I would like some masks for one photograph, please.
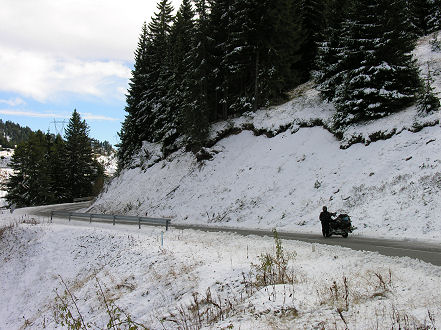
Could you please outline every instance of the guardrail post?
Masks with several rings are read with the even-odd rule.
[[[114,226],[116,221],[116,217],[114,214],[113,216],[113,224]]]
[[[89,218],[91,224],[92,220],[92,214],[90,214],[90,220]]]
[[[51,223],[53,219],[53,215],[54,211],[52,209],[51,214]]]
[[[69,212],[69,223],[71,220],[71,212]]]
[[[166,231],[168,231],[168,229],[170,221],[168,218],[166,221]]]
[[[142,218],[138,217],[138,221],[139,229],[141,229],[141,219]]]

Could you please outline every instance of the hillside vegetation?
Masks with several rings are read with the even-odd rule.
[[[0,147],[7,148],[13,148],[17,145],[27,140],[32,132],[32,130],[28,127],[23,127],[18,124],[9,121],[3,122],[0,118]]]
[[[183,0],[175,15],[170,0],[158,0],[157,9],[149,21],[143,25],[134,55],[134,66],[126,98],[126,116],[119,134],[121,140],[118,151],[119,170],[129,166],[133,158],[145,142],[159,144],[163,152],[167,155],[183,147],[196,152],[207,145],[210,126],[220,120],[226,120],[285,102],[291,90],[313,78],[322,97],[335,105],[333,119],[327,127],[339,137],[349,125],[399,112],[417,102],[419,111],[427,113],[439,108],[439,101],[433,93],[431,68],[426,75],[420,76],[412,53],[418,39],[440,29],[441,15],[440,0],[397,0],[391,1],[369,0],[344,1],[340,0],[293,1],[229,0]]]

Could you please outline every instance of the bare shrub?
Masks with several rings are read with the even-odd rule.
[[[56,294],[55,303],[52,310],[55,323],[69,329],[88,329],[92,328],[121,329],[148,329],[147,327],[132,320],[131,316],[112,302],[107,299],[99,280],[95,277],[97,284],[97,294],[101,304],[105,309],[107,316],[105,328],[91,322],[87,322],[83,316],[77,303],[78,299],[73,295],[64,280],[59,276],[60,279],[64,287],[64,291],[62,295],[55,291]]]
[[[205,326],[214,324],[240,312],[243,308],[243,303],[246,299],[251,297],[260,287],[273,286],[273,291],[268,290],[270,296],[276,294],[274,286],[280,284],[288,284],[292,285],[294,281],[294,272],[289,266],[289,261],[294,258],[294,254],[285,253],[280,239],[276,230],[273,230],[275,242],[275,253],[263,253],[258,257],[259,263],[255,265],[251,264],[252,269],[248,274],[242,273],[242,281],[240,281],[241,288],[236,291],[228,290],[224,292],[223,288],[230,285],[222,285],[221,290],[215,290],[208,288],[204,294],[193,293],[192,299],[189,303],[181,305],[168,315],[161,320],[162,323],[171,323],[180,329],[199,329]],[[274,311],[275,316],[298,316],[298,311],[293,307],[287,306]],[[287,295],[293,297],[293,292],[284,290],[284,302]]]
[[[348,311],[349,309],[350,297],[349,284],[346,276],[344,276],[341,284],[337,283],[337,281],[333,281],[333,283],[329,289],[330,293],[328,302],[333,305],[337,307],[337,310],[340,315],[340,317],[344,320],[341,314],[342,311]]]
[[[204,294],[193,293],[191,303],[180,305],[176,310],[161,320],[162,323],[166,322],[170,322],[176,325],[180,329],[199,329],[206,325],[211,325],[219,321],[225,320],[227,318],[237,311],[240,304],[239,294],[227,297],[223,296],[217,290],[213,295],[211,290],[209,287]]]
[[[275,243],[275,255],[270,253],[263,253],[258,258],[260,263],[256,264],[251,264],[252,268],[254,271],[254,281],[257,286],[266,286],[282,284],[292,284],[294,280],[293,271],[289,266],[289,261],[294,259],[294,254],[286,253],[283,249],[280,239],[276,230],[274,229],[273,231]]]
[[[3,235],[8,231],[12,230],[15,226],[15,224],[11,224],[1,227],[0,228],[0,239],[2,239]]]
[[[411,330],[415,329],[422,330],[436,330],[435,321],[433,314],[428,310],[428,320],[427,317],[423,323],[422,323],[412,316],[403,311],[398,310],[395,306],[392,306],[392,309],[390,313],[390,325],[387,327],[390,329]]]
[[[367,277],[365,279],[366,283],[352,283],[355,282],[344,275],[341,280],[333,280],[332,285],[327,287],[328,288],[317,289],[317,294],[320,300],[320,304],[326,304],[335,307],[339,311],[348,311],[351,305],[359,304],[380,297],[386,297],[393,289],[392,273],[390,269],[386,275],[379,271],[369,272]]]

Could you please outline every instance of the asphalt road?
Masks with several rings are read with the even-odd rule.
[[[347,238],[343,238],[339,236],[334,236],[329,238],[325,238],[320,234],[309,234],[289,232],[279,232],[279,237],[283,239],[295,240],[321,244],[336,245],[350,248],[355,250],[376,252],[388,256],[407,257],[419,259],[437,266],[441,266],[441,244],[431,244],[419,241],[411,240],[397,240],[383,239],[365,238],[351,235]],[[192,229],[213,232],[231,232],[243,235],[273,236],[271,231],[247,229],[238,229],[217,227],[175,224],[171,224],[170,228],[183,229]],[[77,203],[57,205],[52,205],[34,212],[35,215],[42,216],[50,216],[50,210],[63,211],[76,211],[80,209],[87,208],[90,204],[90,202]],[[318,222],[317,226],[321,226]]]

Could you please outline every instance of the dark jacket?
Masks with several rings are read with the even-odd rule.
[[[322,211],[320,214],[319,218],[322,223],[325,222],[323,223],[328,223],[332,221],[332,215],[336,214],[335,213],[331,213],[327,211]]]

